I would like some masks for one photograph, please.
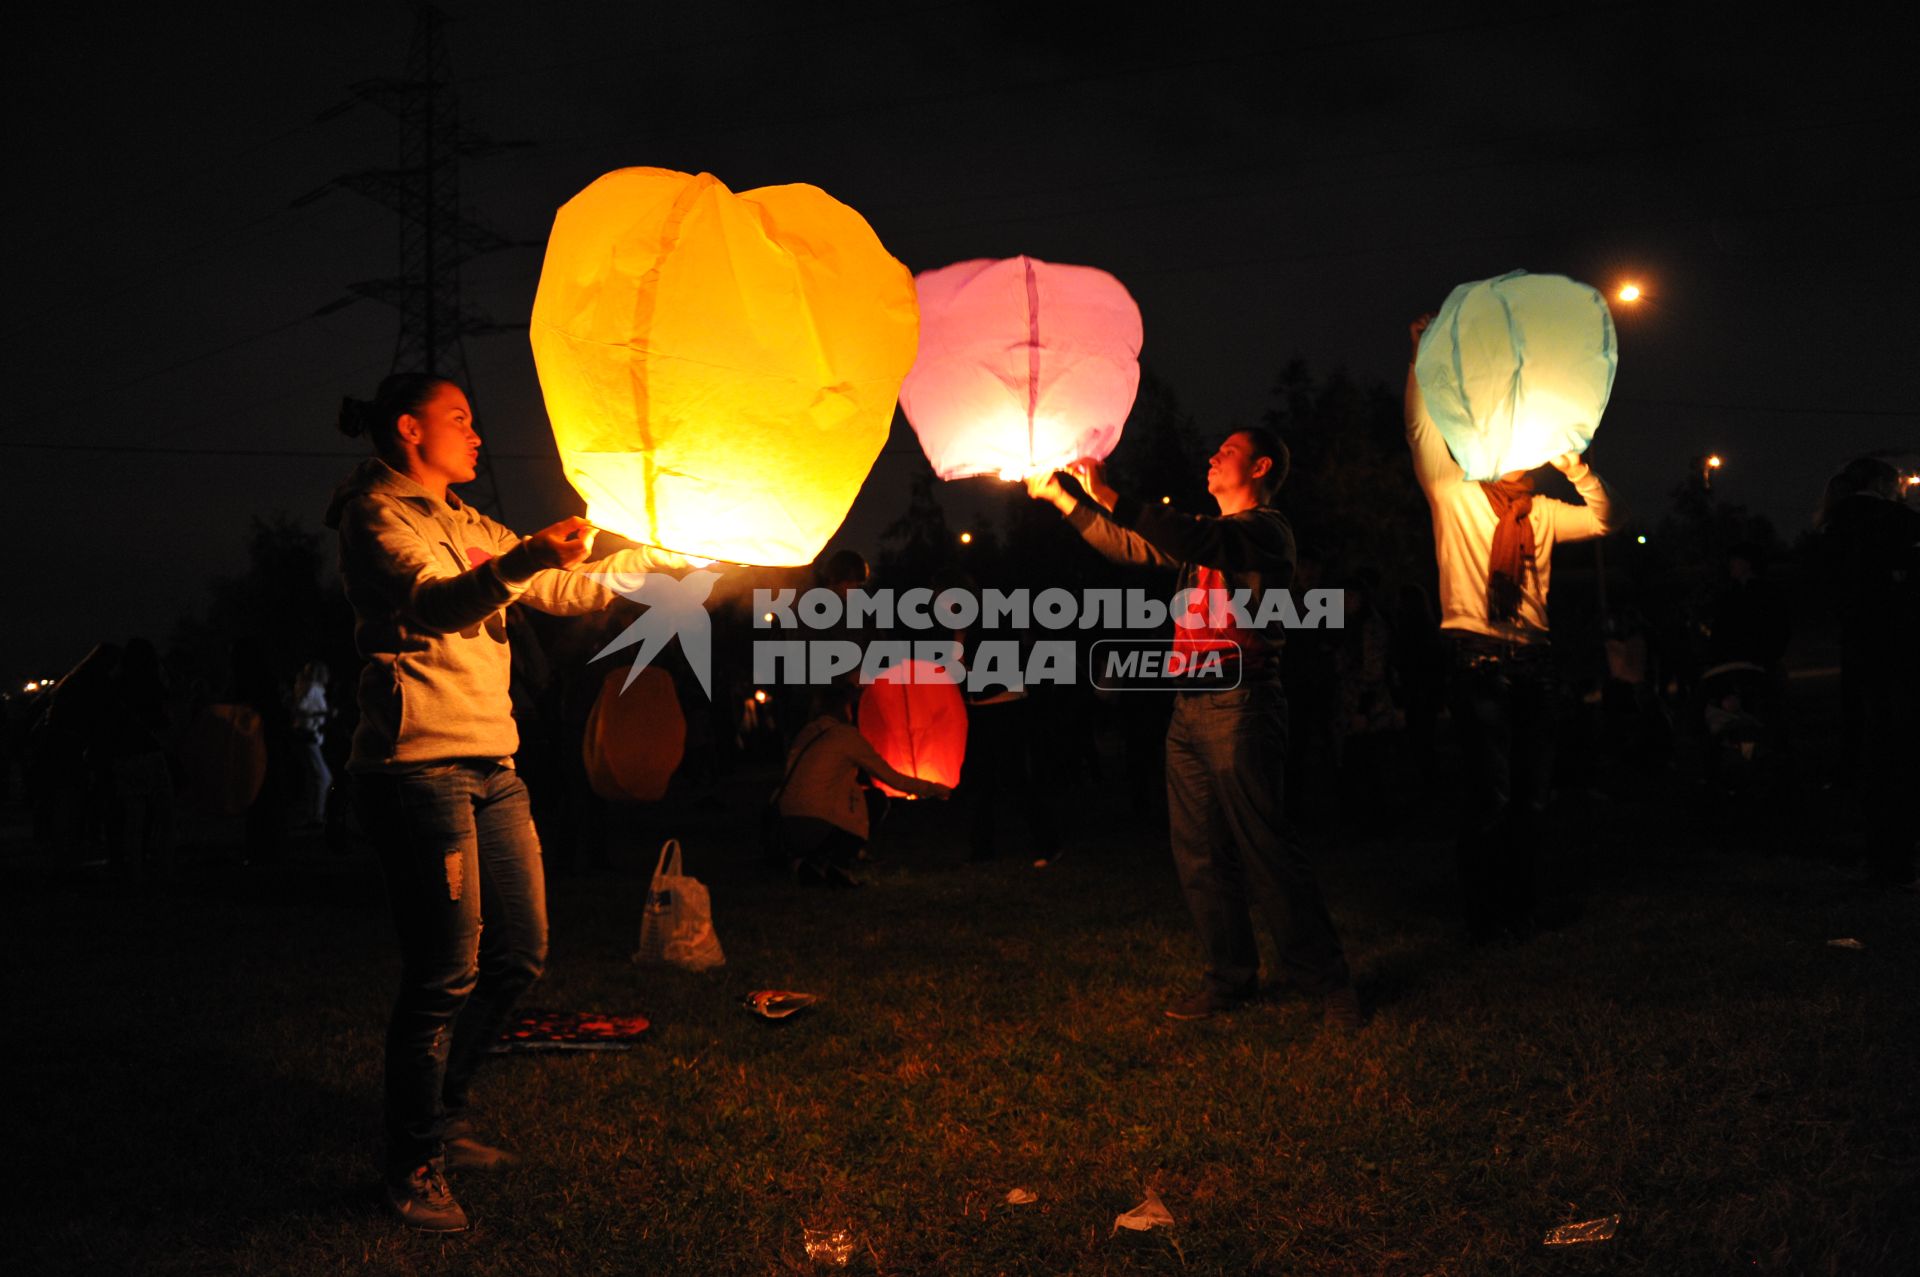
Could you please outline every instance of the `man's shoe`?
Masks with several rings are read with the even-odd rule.
[[[1221,993],[1209,985],[1201,988],[1165,1009],[1164,1013],[1167,1018],[1184,1021],[1201,1020],[1228,1013],[1238,1009],[1252,999],[1246,996],[1235,996]]]
[[[1352,1033],[1363,1027],[1365,1018],[1354,986],[1349,983],[1327,994],[1323,1001],[1323,1024],[1326,1029],[1341,1033]]]
[[[470,1226],[469,1217],[453,1197],[445,1177],[443,1160],[436,1158],[402,1175],[389,1175],[385,1186],[388,1203],[404,1224],[413,1229],[429,1233],[452,1233],[466,1231]]]

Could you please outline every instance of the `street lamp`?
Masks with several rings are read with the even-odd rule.
[[[973,539],[970,531],[962,531],[959,536],[959,540],[962,545],[970,545]]]
[[[1705,490],[1712,492],[1714,474],[1724,466],[1723,458],[1717,454],[1710,454],[1703,459],[1702,466],[1702,480]]]
[[[1616,293],[1616,299],[1621,302],[1631,304],[1637,302],[1643,298],[1643,292],[1639,285],[1631,282],[1626,282],[1621,285]]]

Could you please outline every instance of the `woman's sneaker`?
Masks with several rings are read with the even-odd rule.
[[[388,1174],[385,1186],[388,1203],[404,1224],[416,1230],[431,1233],[452,1233],[465,1231],[471,1226],[467,1214],[454,1198],[445,1177],[442,1159],[436,1158],[401,1175]]]
[[[519,1157],[505,1149],[488,1144],[479,1139],[470,1120],[463,1115],[449,1116],[443,1137],[444,1163],[446,1168],[457,1171],[474,1170],[492,1171],[516,1164]]]

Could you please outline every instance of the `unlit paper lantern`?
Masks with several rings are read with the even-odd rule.
[[[268,759],[262,717],[246,704],[214,704],[206,706],[194,719],[187,737],[185,750],[190,787],[201,810],[216,816],[234,816],[246,811],[260,794],[266,775]]]
[[[594,793],[610,801],[657,802],[665,796],[672,777],[683,758],[687,726],[672,676],[661,668],[645,668],[627,685],[627,670],[616,668],[608,673],[589,716],[582,742],[583,760]]]
[[[1615,331],[1605,299],[1593,288],[1559,275],[1533,275],[1519,271],[1455,287],[1422,338],[1414,367],[1426,408],[1468,481],[1492,480],[1509,471],[1533,469],[1562,453],[1584,451],[1591,442],[1611,392],[1617,365]]]
[[[1090,267],[1052,264],[1023,256],[1011,259],[967,261],[916,276],[921,316],[919,355],[901,390],[901,404],[936,474],[944,480],[989,474],[1011,479],[1060,468],[1080,458],[1105,459],[1118,441],[1138,388],[1142,324],[1137,304],[1114,276]]]
[[[632,167],[603,175],[560,209],[553,224],[530,326],[535,361],[565,473],[587,504],[590,521],[635,540],[702,559],[769,565],[809,564],[839,526],[886,439],[900,382],[914,360],[917,320],[912,280],[858,213],[810,185],[788,185],[734,194],[712,176]]]
[[[891,666],[865,687],[859,703],[859,730],[888,764],[905,775],[950,786],[959,784],[966,748],[968,711],[958,683],[932,662],[913,660]],[[900,797],[899,791],[876,780],[885,792]]]

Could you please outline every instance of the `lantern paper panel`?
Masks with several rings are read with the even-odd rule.
[[[932,661],[909,660],[890,667],[866,686],[859,702],[859,730],[891,767],[907,775],[949,786],[959,785],[965,755],[968,723],[966,705],[958,683]],[[876,780],[884,792],[901,797],[899,791]]]
[[[1059,468],[1081,458],[1104,459],[1117,443],[1138,389],[1142,323],[1137,305],[1119,280],[1095,268],[1053,264],[1023,256],[1004,260],[973,260],[917,275],[921,322],[919,355],[901,389],[901,405],[935,473],[943,480],[990,474],[1011,480]]]
[[[589,716],[582,742],[583,762],[593,791],[608,801],[655,802],[665,797],[671,779],[683,757],[687,726],[671,674],[657,667],[644,668],[627,686],[625,668],[610,669]]]
[[[1422,337],[1414,368],[1427,410],[1469,482],[1491,480],[1511,471],[1532,469],[1567,451],[1583,452],[1592,441],[1611,391],[1617,367],[1616,332],[1604,297],[1595,289],[1566,277],[1516,272],[1455,287]]]
[[[711,176],[632,167],[599,178],[560,209],[550,237],[529,327],[536,365],[566,476],[587,504],[588,520],[634,540],[703,559],[766,565],[809,564],[839,526],[886,439],[899,384],[915,358],[917,313],[912,280],[857,212],[810,185],[788,185],[735,194]]]

